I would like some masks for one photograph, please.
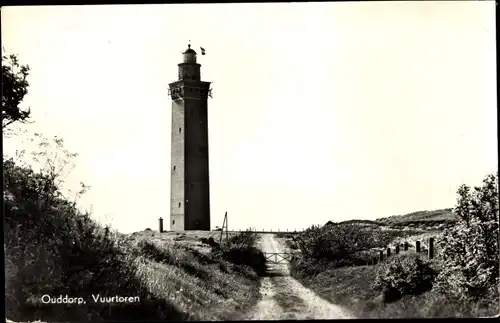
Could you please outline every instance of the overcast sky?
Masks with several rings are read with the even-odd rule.
[[[150,228],[157,229],[158,217],[169,218],[171,101],[167,94],[168,84],[177,80],[177,66],[190,39],[193,49],[206,48],[206,55],[197,57],[202,66],[202,80],[213,82],[213,98],[209,102],[209,129],[212,226],[222,225],[224,211],[228,211],[230,228],[302,228],[332,220],[367,219],[454,206],[459,184],[478,184],[487,173],[497,172],[495,5],[493,1],[389,2],[141,5],[132,6],[2,7],[2,45],[8,53],[18,53],[21,63],[31,65],[30,88],[24,104],[31,107],[34,123],[22,128],[48,136],[61,135],[68,149],[78,153],[77,166],[68,178],[67,188],[76,187],[81,180],[93,187],[81,201],[81,207],[92,209],[95,218],[125,233]],[[4,151],[9,154],[22,147],[21,138],[4,140]]]

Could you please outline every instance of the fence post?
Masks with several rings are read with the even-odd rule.
[[[395,250],[395,254],[399,254],[400,250],[400,246],[399,245],[400,244],[396,245]]]
[[[429,259],[433,259],[434,255],[434,238],[430,237],[432,238],[429,238],[429,244],[428,253],[428,257]]]
[[[408,251],[409,246],[407,241],[405,241],[404,244],[404,251]]]
[[[159,221],[159,232],[162,233],[163,231],[163,220],[160,216]]]
[[[391,250],[389,246],[387,249],[387,258],[391,256]]]
[[[419,253],[421,252],[421,243],[420,241],[416,241],[416,252]]]
[[[379,252],[379,262],[382,262],[383,260],[383,252],[381,249]]]

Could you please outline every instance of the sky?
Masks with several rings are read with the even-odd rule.
[[[33,123],[20,127],[32,133],[39,132],[48,137],[61,136],[68,150],[79,153],[74,170],[66,178],[65,189],[75,189],[81,181],[92,187],[79,201],[80,208],[90,210],[95,219],[124,233],[158,228],[158,217],[169,218],[170,206],[170,155],[171,101],[168,95],[168,84],[177,80],[177,66],[190,40],[193,49],[206,48],[206,56],[198,55],[202,80],[212,82],[213,98],[208,101],[211,217],[212,227],[221,226],[227,210],[230,229],[300,229],[332,220],[371,219],[423,210],[454,207],[459,184],[478,185],[485,176],[498,170],[497,131],[495,1],[421,1],[417,2],[370,2],[76,6],[2,7],[2,45],[6,52],[18,54],[19,61],[31,67],[29,92],[22,105],[31,107]],[[30,149],[24,136],[4,139],[4,154],[13,155],[16,149]]]

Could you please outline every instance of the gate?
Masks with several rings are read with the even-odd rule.
[[[273,264],[279,264],[286,263],[290,262],[293,256],[298,254],[297,252],[279,253],[271,253],[265,252],[264,254],[266,261],[267,262]]]

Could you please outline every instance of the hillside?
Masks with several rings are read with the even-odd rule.
[[[324,299],[344,307],[363,318],[414,318],[489,317],[500,312],[499,304],[498,223],[498,173],[485,175],[482,186],[472,189],[466,185],[459,186],[457,204],[454,209],[450,208],[430,211],[421,211],[378,219],[374,221],[352,220],[336,223],[330,221],[322,226],[314,226],[295,235],[282,234],[278,237],[293,250],[300,250],[300,257],[292,258],[290,269],[291,275]]]
[[[374,220],[364,220],[356,219],[337,222],[328,221],[325,225],[349,225],[351,224],[366,227],[409,228],[410,229],[433,230],[441,230],[445,227],[449,227],[457,222],[458,218],[450,207],[446,209],[442,209],[430,211],[421,211],[413,212],[408,214],[391,216]]]
[[[374,220],[380,224],[396,226],[400,226],[416,224],[424,224],[431,225],[436,224],[455,223],[458,219],[451,208],[443,209],[429,211],[418,211],[403,215],[396,215],[378,219]]]
[[[252,306],[259,300],[260,276],[265,270],[265,257],[254,246],[255,234],[244,232],[232,235],[223,245],[217,243],[220,232],[161,233],[150,230],[128,234],[122,234],[101,226],[91,218],[91,214],[80,212],[74,203],[62,196],[54,178],[44,173],[37,173],[25,166],[17,166],[11,158],[3,162],[4,180],[4,210],[3,215],[5,227],[4,243],[5,263],[6,319],[18,322],[35,321],[50,322],[59,321],[210,320],[236,320],[241,312]]]

